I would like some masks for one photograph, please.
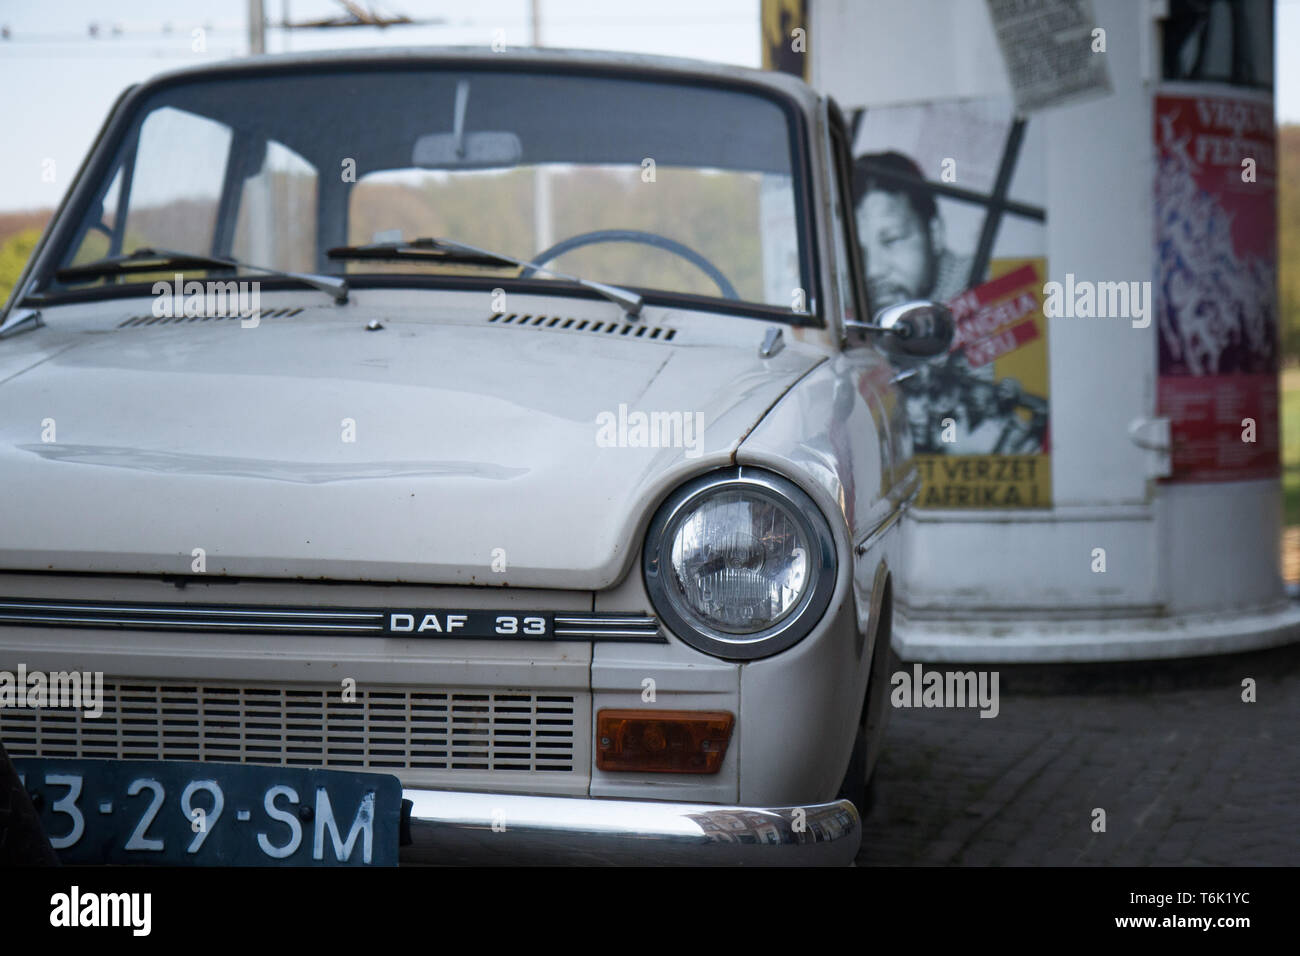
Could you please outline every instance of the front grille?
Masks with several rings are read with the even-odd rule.
[[[576,700],[573,695],[521,691],[412,688],[356,689],[355,701],[343,702],[341,687],[171,683],[105,678],[102,716],[91,719],[78,710],[0,708],[0,737],[11,756],[204,761],[398,771],[574,771]]]

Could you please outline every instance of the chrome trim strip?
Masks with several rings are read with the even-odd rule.
[[[657,619],[651,616],[625,615],[615,613],[591,616],[563,616],[557,615],[554,620],[556,624],[577,625],[594,625],[598,626],[608,624],[652,626],[657,627]]]
[[[0,598],[0,625],[95,627],[127,627],[158,630],[201,631],[270,631],[329,634],[390,635],[385,619],[394,611],[387,609],[343,609],[323,610],[268,606],[227,607],[206,605],[48,601]],[[637,640],[667,643],[656,618],[643,613],[563,614],[544,612],[552,618],[551,639],[590,640]],[[471,640],[500,640],[499,636],[479,636],[465,638]]]
[[[273,609],[265,610],[229,609],[209,607],[191,608],[180,606],[151,606],[134,604],[106,605],[71,604],[0,601],[0,609],[28,609],[62,611],[100,611],[112,613],[132,612],[137,613],[210,615],[217,616],[246,616],[383,619],[384,611],[367,612],[337,611],[308,611],[292,609],[280,610]]]
[[[400,860],[406,864],[500,864],[759,865],[851,865],[861,843],[861,821],[852,803],[846,800],[795,807],[745,807],[721,805],[405,789],[402,797],[411,804]]]
[[[554,635],[558,638],[597,639],[623,639],[657,641],[663,641],[657,618],[636,614],[625,615],[612,613],[607,615],[559,616],[554,617]]]
[[[898,505],[883,519],[872,528],[855,547],[855,553],[859,556],[864,555],[874,541],[897,522],[906,511],[907,502]]]
[[[574,630],[568,629],[564,630],[556,629],[554,633],[556,637],[575,638],[589,638],[593,639],[606,638],[632,638],[644,640],[658,640],[658,630],[636,630],[632,631],[608,630]]]
[[[84,618],[41,615],[0,615],[0,623],[78,624],[82,625],[158,627],[177,629],[254,629],[258,630],[273,629],[363,631],[384,631],[383,625],[305,623],[260,621],[246,622],[211,621],[194,620],[188,621],[169,620],[164,618],[126,618],[115,616],[91,617]]]

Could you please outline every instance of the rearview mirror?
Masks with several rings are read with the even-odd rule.
[[[942,304],[925,300],[915,300],[894,305],[881,310],[875,317],[875,325],[886,333],[884,342],[880,343],[892,357],[919,359],[933,358],[948,352],[956,332],[952,312]]]
[[[424,168],[480,168],[517,166],[522,156],[522,144],[516,133],[507,131],[466,132],[465,125],[470,93],[470,80],[462,79],[457,82],[453,112],[453,130],[449,133],[436,133],[418,137],[412,152],[412,165]]]
[[[522,143],[514,132],[476,132],[459,134],[453,133],[429,134],[418,138],[413,149],[412,164],[421,168],[464,168],[511,167],[519,164],[522,156]]]

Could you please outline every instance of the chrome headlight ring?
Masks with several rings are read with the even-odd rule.
[[[789,480],[763,469],[744,467],[707,473],[683,484],[664,500],[650,523],[643,550],[643,571],[648,595],[662,622],[687,644],[713,656],[734,660],[753,660],[777,654],[801,641],[824,615],[834,590],[837,570],[835,543],[827,519],[809,496]]]

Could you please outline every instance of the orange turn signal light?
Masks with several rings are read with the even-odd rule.
[[[622,710],[602,710],[597,713],[596,764],[601,771],[627,771],[708,774],[716,773],[722,765],[734,723],[734,714],[720,711],[670,711],[626,709]]]

